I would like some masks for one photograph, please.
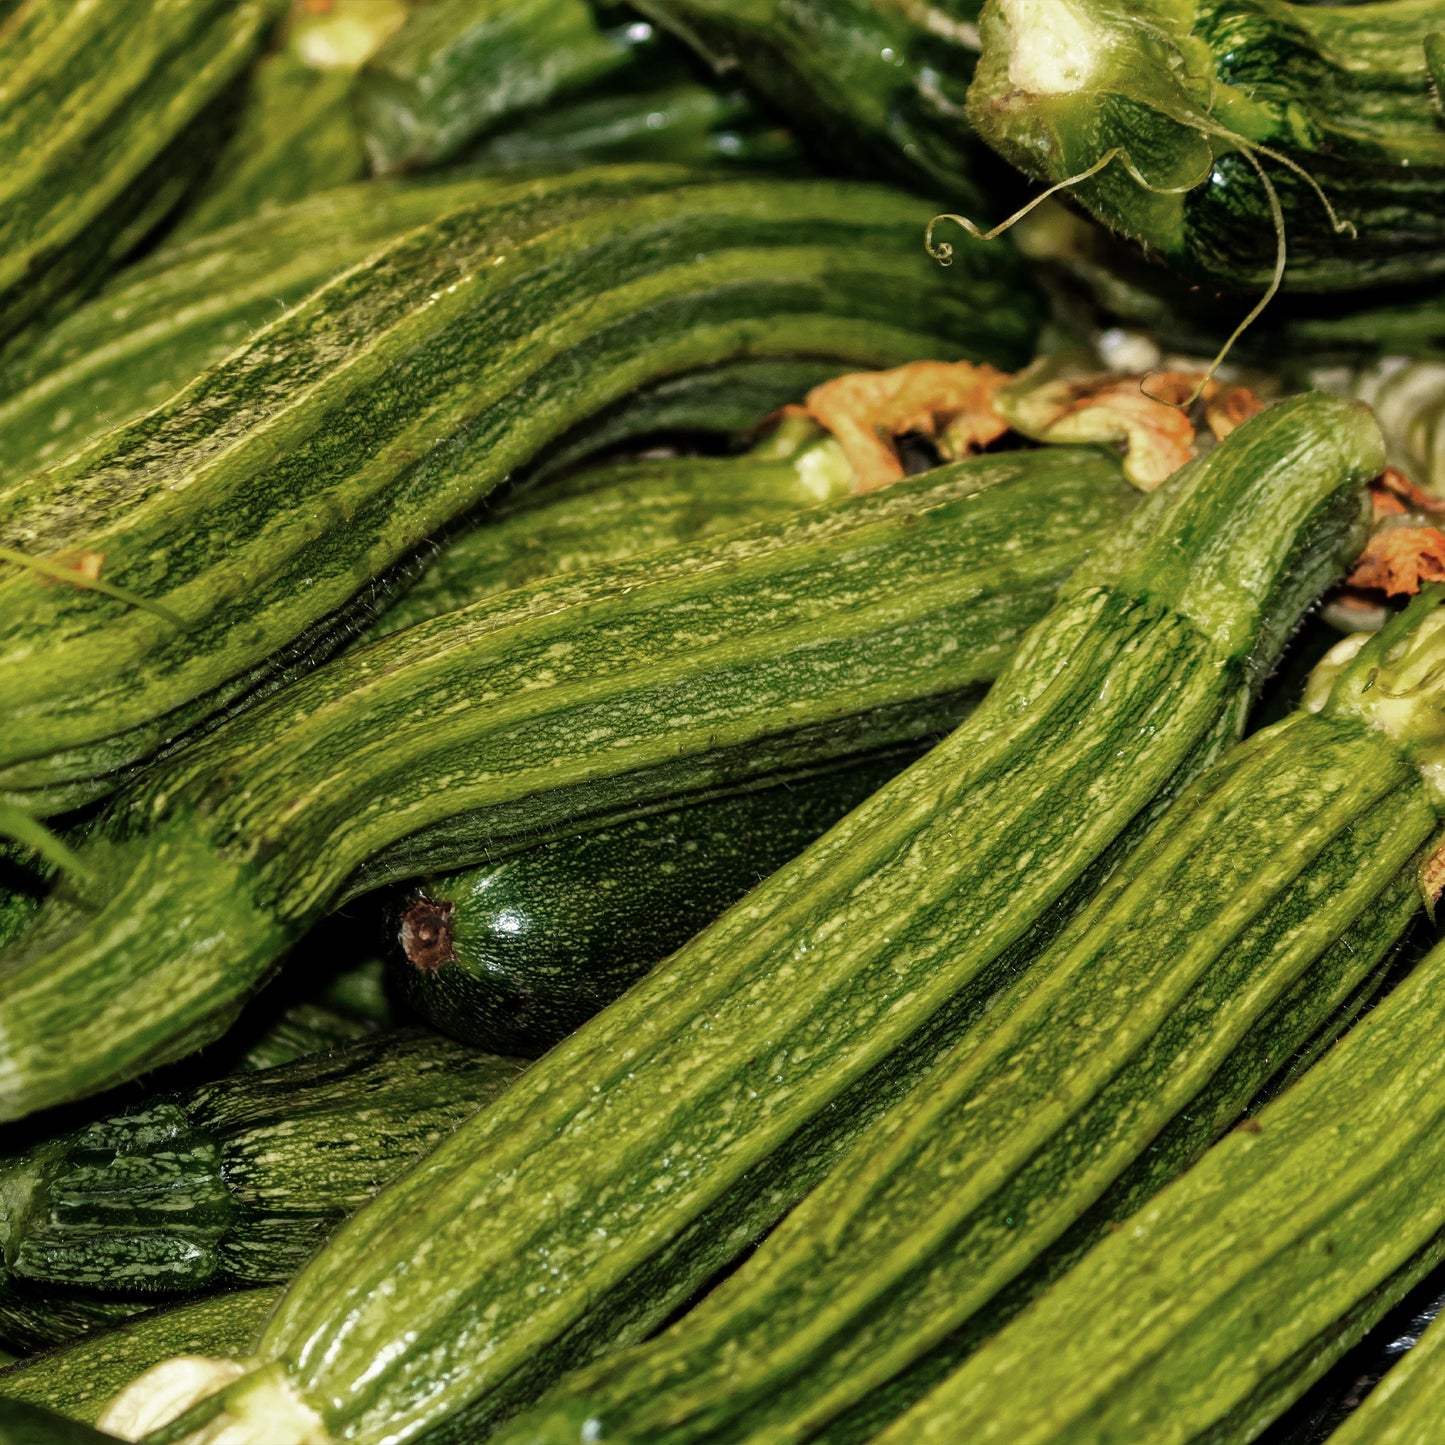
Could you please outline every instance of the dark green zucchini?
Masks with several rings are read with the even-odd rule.
[[[1296,1084],[1091,1250],[1081,1262],[919,1404],[876,1438],[879,1445],[954,1445],[961,1440],[1028,1445],[1150,1441],[1153,1445],[1242,1445],[1259,1437],[1264,1428],[1445,1257],[1445,1200],[1434,1185],[1445,1162],[1445,1057],[1437,1045],[1445,1024],[1445,948],[1436,947],[1397,988]],[[1371,1445],[1389,1437],[1369,1432]]]
[[[1163,815],[1074,925],[1033,961],[1022,981],[993,1000],[987,1016],[888,1113],[730,1279],[660,1339],[594,1367],[502,1437],[510,1445],[673,1445],[861,1441],[913,1403],[1119,1221],[1192,1164],[1244,1111],[1260,1086],[1367,982],[1420,909],[1419,871],[1438,842],[1445,803],[1434,776],[1441,692],[1427,680],[1445,667],[1445,617],[1433,596],[1369,644],[1341,668],[1339,648],[1316,670],[1302,711],[1234,748]]]
[[[1389,284],[1414,285],[1445,277],[1445,136],[1426,65],[1425,40],[1441,24],[1439,0],[1385,0],[1358,6],[1289,4],[1284,0],[1070,0],[988,0],[979,19],[983,51],[968,96],[968,115],[980,134],[1009,161],[1039,180],[1064,184],[1105,225],[1136,240],[1191,279],[1226,288],[1263,288],[1274,273],[1279,232],[1287,239],[1286,285],[1302,291],[1350,291]],[[1283,213],[1276,225],[1271,189]]]
[[[268,25],[282,9],[279,0],[111,0],[97,6],[23,0],[0,19],[0,151],[7,159],[0,176],[0,342],[73,289],[90,289],[172,209],[207,158],[205,119],[252,60]]]
[[[542,578],[575,572],[712,535],[847,496],[853,488],[853,471],[837,445],[810,422],[788,421],[750,451],[738,457],[672,457],[605,464],[573,473],[547,485],[521,488],[484,513],[477,524],[446,542],[418,581],[369,629],[370,636],[381,636]]]
[[[120,1445],[120,1437],[98,1431],[94,1428],[41,1406],[0,1396],[0,1445]]]
[[[609,168],[505,188],[493,202],[465,207],[411,233],[310,297],[161,406],[46,474],[0,487],[0,545],[42,559],[102,559],[103,581],[147,600],[143,607],[73,585],[43,585],[29,569],[6,563],[0,602],[0,795],[35,811],[60,809],[112,790],[118,775],[195,727],[305,670],[378,605],[386,573],[565,431],[650,381],[745,356],[810,355],[882,365],[941,352],[1011,362],[1028,350],[1039,315],[1010,258],[982,247],[971,283],[939,273],[917,247],[919,204],[891,192],[830,182],[703,182],[665,168]]]
[[[671,30],[725,72],[740,72],[768,108],[781,111],[798,136],[833,163],[853,173],[912,185],[979,215],[994,205],[989,186],[978,185],[978,166],[991,160],[965,116],[965,93],[980,49],[977,22],[981,0],[729,0],[636,0],[638,8]]]
[[[406,1000],[436,1026],[465,1042],[510,1053],[535,1054],[564,1038],[918,756],[911,749],[720,799],[667,810],[575,838],[561,839],[518,853],[494,865],[430,880],[412,893],[400,915],[394,975]]]
[[[527,1072],[510,1091],[349,1220],[292,1283],[258,1344],[253,1367],[171,1431],[221,1432],[236,1445],[339,1437],[365,1445],[450,1422],[440,1439],[473,1440],[581,1358],[640,1338],[815,1185],[842,1147],[903,1091],[1032,955],[1152,810],[1239,732],[1248,698],[1302,610],[1359,543],[1363,483],[1383,461],[1379,432],[1361,407],[1304,396],[1255,416],[1152,495],[1072,577],[1055,608],[1034,627],[985,702],[954,733]],[[518,1199],[547,1200],[546,1209],[517,1210]]]
[[[389,39],[362,71],[356,100],[373,168],[382,174],[448,160],[476,137],[516,122],[517,117],[625,74],[633,89],[655,63],[658,46],[651,27],[622,5],[588,0],[438,0],[416,9],[401,30]]]
[[[244,1354],[276,1303],[280,1290],[273,1286],[209,1296],[172,1307],[151,1310],[109,1330],[78,1339],[0,1370],[0,1399],[27,1401],[89,1424],[96,1420],[112,1395],[137,1376],[168,1357],[181,1354]]]
[[[70,1337],[94,1304],[103,1318],[164,1301],[204,1291],[286,1281],[344,1217],[438,1142],[469,1114],[498,1096],[521,1073],[520,1061],[470,1051],[427,1032],[383,1034],[262,1071],[241,1074],[147,1101],[0,1162],[0,1336],[24,1349]]]
[[[497,858],[540,841],[741,788],[760,778],[935,735],[992,679],[1092,541],[1120,524],[1137,500],[1111,457],[1085,448],[987,454],[884,489],[711,539],[514,590],[362,646],[244,713],[140,779],[82,845],[85,874],[55,889],[30,930],[0,956],[0,1118],[101,1089],[188,1051],[222,1031],[246,995],[327,907],[368,887]]]

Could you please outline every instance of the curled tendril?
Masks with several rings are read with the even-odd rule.
[[[1287,262],[1287,246],[1283,207],[1259,157],[1264,156],[1280,164],[1304,180],[1321,203],[1334,233],[1356,240],[1359,232],[1351,220],[1341,218],[1318,182],[1297,161],[1273,148],[1255,145],[1206,115],[1191,115],[1190,122],[1203,134],[1224,140],[1240,150],[1258,177],[1265,192],[1276,239],[1276,257],[1268,288],[1221,346],[1193,391],[1181,402],[1151,394],[1146,383],[1157,373],[1149,372],[1140,382],[1140,391],[1150,399],[1185,411],[1195,405],[1240,337],[1253,325],[1282,288]],[[1140,188],[1155,194],[1183,194],[1196,188],[1206,180],[1216,164],[1213,154],[1202,176],[1181,186],[1160,187],[1144,178],[1122,146],[1114,146],[1083,171],[1054,183],[996,226],[985,232],[967,217],[952,212],[932,217],[925,232],[925,249],[932,259],[945,266],[952,264],[955,249],[949,241],[934,241],[934,231],[940,222],[951,221],[977,240],[990,241],[1000,236],[1048,198],[1098,174],[1117,159]]]

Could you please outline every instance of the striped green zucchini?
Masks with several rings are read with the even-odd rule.
[[[144,1102],[0,1161],[0,1336],[25,1349],[71,1336],[92,1303],[126,1305],[131,1313],[161,1298],[287,1280],[343,1217],[513,1082],[523,1066],[513,1059],[481,1054],[420,1031],[379,1035],[262,1071],[243,1073]]]
[[[469,1043],[510,1053],[536,1054],[564,1038],[919,756],[913,747],[711,801],[672,808],[578,837],[555,840],[478,869],[432,879],[410,893],[400,914],[393,975],[404,998],[439,1029]]]
[[[0,1117],[10,1117],[118,1082],[214,1037],[285,949],[331,904],[368,887],[498,857],[541,840],[740,787],[765,776],[936,734],[993,678],[1094,537],[1119,525],[1134,503],[1114,460],[1094,450],[1051,449],[979,457],[896,486],[697,543],[515,590],[363,646],[238,717],[143,778],[81,848],[90,876],[57,887],[29,931],[0,956]],[[1037,535],[1019,519],[1050,516],[1052,534]]]
[[[294,1281],[258,1345],[255,1368],[170,1431],[230,1429],[229,1441],[405,1440],[444,1420],[453,1439],[476,1439],[485,1423],[528,1402],[568,1364],[640,1337],[807,1191],[851,1138],[896,1097],[1038,948],[1140,819],[1239,730],[1249,695],[1302,610],[1359,542],[1363,481],[1381,465],[1381,439],[1364,409],[1304,396],[1257,416],[1155,493],[1072,578],[1054,609],[1033,628],[984,704],[949,737],[529,1071],[515,1087],[349,1220]],[[517,1211],[516,1199],[552,1200],[547,1210]]]
[[[1445,1413],[1445,1322],[1437,1318],[1413,1348],[1389,1371],[1342,1426],[1329,1437],[1330,1445],[1435,1445]]]
[[[42,558],[103,557],[104,580],[150,600],[145,609],[76,586],[42,585],[29,570],[9,565],[0,593],[0,795],[37,811],[73,805],[114,787],[116,774],[197,725],[307,668],[376,603],[379,578],[561,433],[648,381],[741,356],[813,354],[877,365],[941,351],[1012,361],[1029,348],[1038,314],[1011,261],[983,247],[970,285],[941,277],[917,248],[918,203],[890,192],[829,182],[701,182],[662,168],[610,168],[506,188],[494,203],[465,207],[409,234],[296,307],[160,407],[47,473],[0,489],[0,544]]]
[[[104,3],[58,3],[54,0],[23,0],[0,16],[0,149],[7,160],[0,174],[0,342],[73,289],[91,287],[170,211],[207,157],[206,117],[252,60],[268,24],[280,11],[278,0],[108,0]]]
[[[1078,178],[1071,191],[1093,214],[1194,279],[1234,289],[1264,286],[1275,269],[1277,231],[1263,173],[1279,200],[1288,247],[1287,284],[1300,290],[1337,291],[1389,284],[1415,284],[1445,275],[1445,138],[1425,62],[1425,37],[1441,25],[1438,0],[1383,0],[1364,6],[1301,5],[1279,0],[1061,0],[988,0],[980,19],[981,53],[967,108],[978,133],[1018,168],[1051,184]],[[1315,186],[1327,197],[1345,230],[1336,228]]]
[[[382,174],[448,160],[477,136],[514,124],[518,117],[610,79],[627,76],[632,90],[656,63],[658,46],[650,25],[640,21],[624,5],[588,0],[436,0],[418,8],[363,69],[357,92],[357,105],[373,169]]]
[[[369,630],[378,637],[542,578],[571,573],[697,539],[848,496],[854,476],[839,447],[810,423],[788,421],[750,452],[737,457],[674,457],[603,464],[566,476],[546,486],[519,489],[482,515],[479,523],[446,543],[420,578]]]
[[[791,127],[814,149],[854,173],[911,184],[979,213],[991,203],[989,189],[978,186],[978,164],[989,159],[965,117],[965,95],[979,51],[977,22],[980,0],[731,0],[636,0],[637,8],[669,28],[723,71],[739,71],[770,108],[782,109]]]
[[[760,114],[743,92],[703,83],[684,74],[653,79],[645,89],[636,84],[552,106],[474,144],[464,153],[467,166],[478,170],[539,171],[606,162],[645,160],[697,166],[770,167],[800,163],[797,148],[789,135]]]
[[[90,1424],[95,1421],[112,1395],[138,1375],[168,1357],[179,1354],[244,1354],[278,1301],[280,1289],[274,1286],[214,1295],[140,1315],[112,1329],[79,1339],[0,1370],[0,1399],[28,1401]]]
[[[1445,1057],[1437,1045],[1445,1024],[1445,948],[1438,947],[1292,1089],[1209,1151],[1202,1161],[1090,1251],[1074,1269],[877,1440],[878,1445],[992,1445],[1134,1445],[1142,1439],[1157,1445],[1244,1445],[1341,1355],[1445,1255],[1445,1201],[1435,1184],[1445,1163]]]
[[[937,1064],[727,1282],[659,1340],[601,1363],[504,1436],[509,1445],[679,1445],[861,1441],[916,1400],[1110,1228],[1191,1163],[1244,1112],[1258,1088],[1368,981],[1419,908],[1419,871],[1438,839],[1445,798],[1435,785],[1439,692],[1415,687],[1445,662],[1445,616],[1432,599],[1359,651],[1341,671],[1339,648],[1317,670],[1302,711],[1234,748],[1165,813],[1076,921],[990,1009],[983,1023]]]

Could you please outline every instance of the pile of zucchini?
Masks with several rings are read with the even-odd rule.
[[[1445,1117],[1439,900],[1445,888],[1445,18],[1435,1],[1150,0],[104,0],[0,0],[0,341],[0,1440],[36,1445],[1248,1445],[1435,1445],[1442,1405]]]

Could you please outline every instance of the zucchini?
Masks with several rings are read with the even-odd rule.
[[[645,160],[697,166],[767,167],[799,164],[800,157],[790,135],[761,116],[742,91],[702,83],[681,74],[643,88],[634,83],[618,92],[586,96],[551,106],[510,129],[486,136],[463,153],[468,168],[480,171],[544,171],[585,164]]]
[[[651,26],[638,20],[623,5],[582,0],[438,0],[414,10],[405,24],[364,67],[357,86],[357,107],[373,169],[383,174],[449,160],[472,139],[515,122],[519,116],[598,85],[607,78],[636,80],[654,67],[658,47]]]
[[[261,1071],[242,1073],[176,1093],[151,1097],[123,1113],[101,1118],[0,1162],[0,1335],[23,1349],[69,1337],[91,1303],[141,1308],[163,1298],[287,1280],[343,1217],[440,1140],[466,1116],[500,1094],[520,1073],[519,1061],[468,1051],[428,1033],[397,1031]]]
[[[0,1370],[0,1399],[27,1401],[89,1424],[95,1422],[111,1396],[132,1379],[162,1360],[176,1354],[244,1354],[275,1305],[281,1291],[276,1286],[218,1294],[142,1314],[112,1329],[75,1340]]]
[[[1361,485],[1382,463],[1381,439],[1364,409],[1312,395],[1283,403],[1252,419],[1162,487],[1074,574],[1053,610],[1033,628],[982,706],[951,735],[535,1066],[510,1091],[349,1220],[293,1281],[259,1343],[252,1372],[209,1399],[173,1431],[225,1431],[228,1442],[406,1439],[447,1420],[445,1439],[478,1439],[486,1423],[525,1405],[569,1364],[641,1337],[790,1207],[1032,955],[1151,808],[1239,730],[1248,697],[1303,608],[1349,556],[1361,533]],[[518,1211],[515,1200],[549,1200],[546,1210]],[[908,482],[875,495],[896,503]]]
[[[0,148],[8,160],[0,176],[0,343],[70,291],[94,284],[163,219],[207,158],[206,114],[225,102],[227,90],[249,65],[279,7],[278,0],[113,0],[101,5],[58,4],[53,0],[22,0],[0,19]]]
[[[0,589],[0,796],[39,812],[69,807],[114,788],[117,775],[204,721],[304,670],[377,605],[380,578],[562,432],[649,381],[740,356],[811,354],[878,365],[942,351],[1013,361],[1030,346],[1038,314],[1011,261],[983,259],[973,285],[944,280],[917,249],[918,204],[889,192],[830,182],[701,182],[662,168],[613,168],[505,188],[494,202],[462,208],[409,234],[310,297],[161,406],[46,474],[0,488],[0,544],[42,558],[103,558],[104,581],[148,600],[144,608],[76,586],[39,585],[33,572],[10,565]]]
[[[1073,195],[1107,226],[1132,238],[1193,280],[1233,289],[1264,287],[1274,274],[1280,228],[1287,241],[1286,285],[1306,291],[1348,291],[1389,284],[1412,285],[1445,277],[1445,138],[1425,62],[1425,37],[1441,25],[1438,0],[1383,0],[1363,6],[1301,5],[1279,0],[1063,0],[1047,7],[1034,0],[987,0],[980,17],[981,57],[968,96],[968,114],[979,134],[1010,162],[1041,181],[1069,184]],[[1276,224],[1271,188],[1283,212]]]
[[[1445,1323],[1437,1318],[1418,1341],[1367,1396],[1364,1401],[1329,1438],[1329,1445],[1435,1445],[1445,1404],[1441,1397],[1442,1381],[1445,1377]]]
[[[990,188],[979,186],[979,165],[992,161],[965,118],[965,98],[978,55],[978,0],[936,0],[924,6],[909,0],[635,0],[636,6],[708,58],[719,71],[738,71],[770,108],[782,109],[791,128],[814,150],[853,173],[911,185],[978,214],[991,205]]]
[[[118,1445],[119,1438],[34,1404],[0,1397],[0,1445]]]
[[[503,1437],[508,1445],[570,1445],[617,1440],[633,1445],[864,1440],[957,1366],[986,1336],[1234,1123],[1273,1072],[1338,1012],[1402,935],[1419,907],[1419,871],[1438,841],[1445,800],[1434,779],[1439,693],[1415,686],[1445,661],[1445,614],[1432,597],[1363,650],[1340,671],[1339,649],[1316,671],[1304,709],[1234,748],[1163,815],[1071,928],[1035,959],[1021,982],[992,1001],[987,1017],[859,1142],[736,1274],[660,1339],[595,1367]]]
[[[545,577],[571,573],[719,533],[849,495],[853,472],[837,447],[810,424],[787,423],[749,453],[735,458],[674,457],[603,464],[543,486],[520,489],[483,514],[480,523],[447,542],[420,578],[370,629],[371,636],[381,636]]]
[[[443,1031],[472,1044],[509,1053],[535,1054],[558,1042],[801,850],[919,755],[912,749],[726,797],[670,809],[577,837],[554,840],[479,869],[433,879],[413,891],[400,915],[394,974],[406,1002]]]
[[[1350,1347],[1445,1255],[1445,1202],[1433,1184],[1445,1162],[1445,1062],[1437,1045],[1445,1019],[1445,948],[1436,947],[1396,989],[1295,1085],[1090,1251],[1079,1264],[917,1406],[877,1437],[878,1445],[951,1445],[960,1440],[1036,1445],[1055,1441],[1227,1445],[1250,1440]]]
[[[992,679],[1093,538],[1119,524],[1136,501],[1113,459],[1095,450],[1052,449],[982,456],[876,492],[719,537],[519,589],[365,645],[239,716],[140,779],[81,848],[90,880],[58,886],[28,932],[0,956],[0,1117],[11,1117],[116,1083],[213,1038],[290,944],[338,899],[389,882],[496,858],[539,841],[743,786],[759,778],[933,735]],[[1047,535],[1019,524],[1049,516]]]

